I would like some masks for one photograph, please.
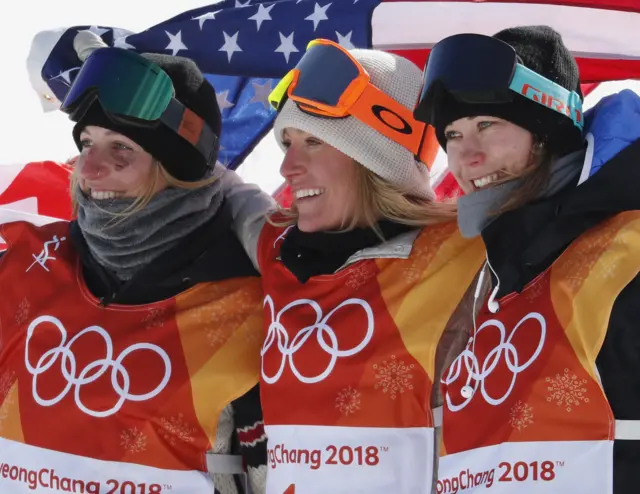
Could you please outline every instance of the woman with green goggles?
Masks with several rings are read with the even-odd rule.
[[[1,492],[34,491],[132,492],[184,494],[265,492],[266,450],[258,387],[262,333],[262,292],[258,275],[231,229],[231,214],[221,186],[222,170],[215,168],[221,119],[214,89],[190,59],[161,55],[138,55],[114,48],[100,48],[87,58],[62,107],[74,120],[73,137],[80,151],[71,179],[71,197],[77,218],[40,227],[21,222],[0,225],[0,234],[9,246],[0,258],[0,450]],[[82,50],[84,31],[77,40]]]

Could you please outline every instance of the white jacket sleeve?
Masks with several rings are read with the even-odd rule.
[[[276,201],[267,193],[263,191],[256,185],[244,182],[238,174],[230,170],[224,170],[221,179],[222,188],[226,202],[230,207],[233,219],[232,224],[233,229],[255,267],[260,270],[257,258],[257,250],[259,237],[266,220],[266,216],[276,210]],[[216,168],[223,168],[218,164]]]

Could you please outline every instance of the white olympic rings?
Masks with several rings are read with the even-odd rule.
[[[137,343],[125,348],[114,361],[113,343],[109,334],[105,329],[95,325],[85,328],[67,342],[67,332],[60,320],[51,316],[45,315],[39,317],[32,321],[27,330],[27,336],[25,346],[25,364],[28,371],[33,376],[32,387],[33,398],[41,406],[51,406],[59,403],[74,387],[74,398],[78,408],[88,415],[99,418],[111,416],[119,411],[126,401],[140,402],[149,400],[156,396],[166,387],[171,375],[171,362],[166,352],[158,346],[150,343]],[[129,373],[123,364],[123,360],[129,355],[138,350],[149,350],[155,352],[163,361],[165,369],[164,375],[160,383],[152,390],[143,394],[134,394],[129,392],[131,383]],[[96,381],[107,372],[111,367],[111,383],[115,392],[120,397],[112,408],[102,411],[93,410],[84,405],[80,397],[81,387]],[[106,347],[106,357],[94,361],[86,365],[82,369],[78,369],[75,356],[71,348],[78,339],[89,333],[97,333],[104,339]],[[34,367],[29,357],[30,344],[37,327],[44,323],[50,323],[57,327],[61,334],[61,340],[59,345],[44,352]],[[42,398],[39,393],[37,384],[39,376],[51,368],[60,357],[61,374],[67,382],[63,390],[54,397],[49,399]],[[122,380],[122,387],[118,381],[118,375]]]
[[[371,340],[374,332],[374,317],[372,308],[365,300],[353,298],[344,301],[323,317],[323,311],[317,302],[307,299],[299,299],[288,304],[276,314],[273,299],[269,296],[265,297],[265,306],[270,306],[271,320],[261,352],[262,358],[262,376],[265,382],[272,384],[280,379],[288,362],[292,372],[301,383],[316,383],[322,381],[329,376],[336,364],[338,358],[353,356],[363,350]],[[342,308],[350,305],[360,307],[364,310],[367,320],[366,333],[360,343],[349,349],[340,349],[336,333],[333,328],[329,326],[328,321],[334,313]],[[306,376],[299,370],[294,361],[294,355],[308,340],[317,330],[316,338],[320,348],[330,356],[330,360],[325,370],[314,376]],[[315,312],[315,323],[300,329],[290,341],[286,327],[280,321],[283,314],[294,307],[307,305]],[[275,341],[282,358],[277,372],[273,375],[267,375],[264,368],[264,357]],[[345,331],[352,328],[344,328]]]
[[[442,379],[442,383],[448,387],[461,377],[463,365],[467,373],[467,385],[473,380],[473,391],[461,404],[455,404],[451,398],[448,390],[445,395],[447,406],[450,411],[455,412],[463,409],[471,402],[479,387],[482,396],[488,404],[495,406],[499,405],[505,401],[511,393],[515,385],[518,374],[527,369],[539,356],[544,346],[546,335],[546,322],[543,316],[535,311],[524,316],[516,325],[507,338],[504,323],[495,319],[488,320],[479,327],[474,337],[471,337],[465,349],[454,361],[449,368],[446,377]],[[537,320],[540,325],[540,337],[536,348],[530,358],[521,364],[517,349],[512,340],[523,323],[532,319]],[[488,393],[485,385],[486,379],[494,372],[504,353],[505,364],[512,374],[510,385],[502,396],[495,398]],[[477,356],[473,350],[473,339],[478,337],[481,332],[490,327],[498,328],[500,335],[500,343],[488,352],[481,365]]]

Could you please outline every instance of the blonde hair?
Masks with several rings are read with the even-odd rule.
[[[437,202],[410,194],[356,162],[357,166],[356,185],[356,204],[355,211],[348,217],[346,211],[339,231],[348,231],[361,226],[372,228],[381,239],[385,240],[376,223],[381,220],[387,220],[406,225],[420,227],[451,221],[456,218],[457,209],[453,201]],[[289,208],[278,207],[278,211],[285,219],[281,221],[275,220],[268,214],[266,220],[274,226],[289,226],[295,224],[298,218],[298,213],[295,203]]]
[[[115,222],[106,224],[105,228],[115,226],[146,207],[153,197],[160,177],[164,178],[167,186],[177,188],[189,190],[196,190],[209,185],[220,178],[216,175],[192,182],[179,180],[171,175],[160,162],[154,159],[152,164],[153,168],[150,178],[140,194],[135,199],[133,203],[122,211],[117,213],[104,211],[113,216]],[[70,186],[73,216],[78,214],[79,205],[75,195],[79,192],[79,184],[76,169],[74,169],[70,181]]]

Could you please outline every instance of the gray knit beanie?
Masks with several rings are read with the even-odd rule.
[[[293,101],[288,99],[274,122],[275,136],[280,147],[285,150],[282,142],[284,128],[294,128],[311,134],[339,150],[382,178],[399,187],[408,194],[430,199],[435,198],[430,183],[429,170],[425,164],[416,160],[414,154],[404,147],[351,116],[341,119],[321,118],[302,112]],[[421,90],[422,73],[417,66],[403,57],[377,50],[355,49],[348,51],[360,63],[370,76],[371,83],[411,111],[415,105]]]

